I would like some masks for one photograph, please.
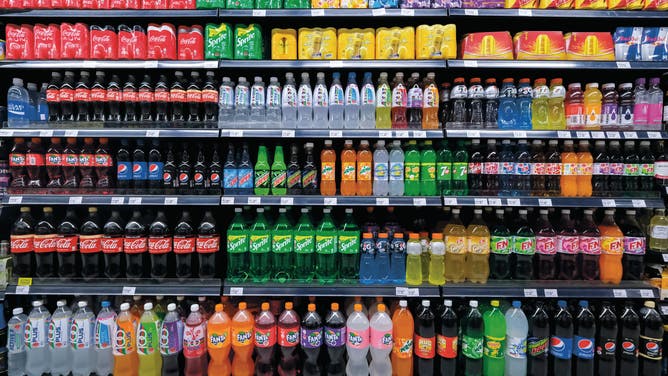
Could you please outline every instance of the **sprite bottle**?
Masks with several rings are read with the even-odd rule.
[[[424,142],[420,157],[420,194],[426,196],[434,196],[437,194],[436,173],[436,154],[432,146],[432,140],[428,140]]]
[[[285,195],[287,191],[287,168],[284,159],[283,149],[282,146],[276,146],[275,151],[274,158],[273,162],[271,166],[271,195]]]
[[[360,248],[360,230],[355,221],[352,207],[345,210],[346,215],[343,223],[338,230],[338,238],[339,252],[341,256],[340,278],[343,282],[352,283],[357,282],[359,278],[360,256],[359,252]]]
[[[162,360],[160,350],[160,330],[161,324],[159,319],[153,310],[153,304],[149,302],[144,304],[144,312],[140,319],[137,331],[137,345],[139,364],[138,370],[139,374],[149,376],[161,376]]]
[[[257,163],[256,161],[254,172],[254,180],[255,184],[254,193],[257,195],[268,195],[270,191],[270,166],[267,159],[267,150],[265,146],[261,145],[258,150]]]
[[[227,231],[227,253],[228,257],[227,272],[227,278],[232,282],[236,283],[245,281],[248,277],[249,255],[249,237],[248,228],[242,216],[242,208],[235,208],[235,215]]]
[[[452,152],[449,148],[447,140],[442,140],[440,149],[437,154],[437,160],[436,164],[437,170],[437,174],[436,178],[437,182],[437,195],[452,195],[452,157],[453,159]]]
[[[418,196],[420,193],[420,151],[419,151],[415,140],[410,140],[405,153],[405,159],[404,166],[405,170],[404,179],[404,195],[409,196]]]
[[[505,316],[499,308],[500,305],[498,300],[491,300],[491,310],[486,311],[483,315],[484,329],[483,367],[483,374],[493,376],[503,376],[505,369],[505,355],[506,325]]]
[[[302,282],[311,282],[314,276],[315,268],[315,261],[314,257],[315,249],[315,231],[311,222],[308,208],[302,208],[300,218],[294,230],[294,251],[295,255],[294,260],[295,274],[292,279]]]
[[[264,208],[257,208],[256,211],[257,212],[256,219],[250,230],[250,240],[249,244],[250,254],[250,275],[253,282],[265,282],[269,279],[271,270],[269,263],[269,254],[272,247],[270,230],[264,212]]]
[[[292,279],[294,270],[293,267],[293,228],[286,214],[286,208],[279,208],[279,215],[272,232],[272,266],[272,279],[282,283]]]
[[[319,281],[323,283],[333,283],[337,278],[338,270],[338,238],[337,230],[332,219],[330,207],[323,209],[323,219],[316,232],[315,241],[315,246],[317,258],[316,269],[316,275]]]

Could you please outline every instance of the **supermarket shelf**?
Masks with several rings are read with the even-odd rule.
[[[22,278],[19,283],[13,283],[7,286],[6,295],[139,295],[164,295],[219,296],[221,289],[221,279],[190,279],[182,280],[171,278],[160,280],[149,279],[133,280],[120,279],[114,280],[103,279],[87,281],[79,279],[68,280],[54,279],[39,280],[39,279]]]
[[[59,194],[44,190],[44,193],[40,194],[33,193],[23,194],[12,193],[4,196],[0,202],[4,205],[143,205],[147,206],[154,205],[198,205],[196,206],[204,205],[209,206],[218,205],[220,199],[220,195],[123,195],[113,194],[105,195],[95,194],[81,195]],[[25,190],[32,192],[36,190]]]
[[[336,283],[324,285],[314,281],[310,283],[233,283],[226,280],[223,284],[223,295],[228,296],[349,296],[375,296],[398,297],[440,297],[440,291],[439,286],[433,286],[429,285],[421,286],[368,285]]]
[[[309,17],[334,18],[347,18],[354,17],[358,18],[367,17],[446,17],[448,13],[446,9],[390,9],[381,8],[377,9],[267,9],[241,10],[222,9],[218,11],[221,18],[241,17],[245,18],[252,17],[293,18]]]
[[[463,68],[518,69],[575,69],[608,70],[627,69],[650,70],[663,70],[668,69],[668,63],[664,62],[638,62],[616,61],[540,61],[518,60],[447,60],[448,68]]]
[[[595,208],[665,208],[663,200],[659,197],[653,198],[624,198],[564,197],[513,197],[503,198],[495,196],[483,197],[451,197],[447,196],[442,199],[445,206],[488,206],[499,207],[503,206],[518,207],[572,207]]]
[[[378,69],[382,68],[393,69],[404,69],[409,66],[412,69],[442,69],[446,68],[446,60],[222,60],[220,63],[220,68],[234,68],[247,69],[260,68],[264,70],[269,69],[283,68],[290,69],[308,69],[313,68],[324,69],[328,68],[373,69]]]
[[[659,297],[658,289],[648,283],[639,281],[623,281],[618,285],[605,284],[599,281],[499,281],[490,280],[485,284],[462,283],[456,284],[445,284],[442,288],[442,297],[476,297],[499,298],[567,298],[600,299],[609,299],[640,298],[655,299]]]
[[[73,18],[80,19],[85,18],[89,19],[110,18],[167,18],[171,19],[198,18],[202,17],[213,18],[218,16],[218,9],[168,10],[71,10],[40,9],[36,10],[16,10],[6,10],[0,11],[0,18],[44,18],[52,20],[59,18]]]
[[[547,9],[454,9],[449,9],[449,16],[468,16],[491,17],[524,17],[547,18],[604,18],[629,19],[640,18],[644,19],[648,18],[665,19],[668,15],[662,11],[637,11],[615,10],[569,10]]]
[[[668,138],[668,132],[652,131],[533,131],[511,130],[487,129],[474,130],[470,129],[447,129],[445,132],[447,138],[480,138],[519,139],[589,139],[602,140],[607,139],[644,140],[661,139]]]
[[[0,60],[0,68],[10,69],[116,69],[157,69],[161,68],[168,69],[217,69],[219,65],[219,60],[185,60],[181,61],[153,60]]]
[[[6,128],[0,129],[0,137],[125,137],[147,137],[154,138],[158,137],[167,138],[218,138],[220,131],[215,128],[172,128],[168,129],[160,128],[108,128],[100,127],[98,128],[61,128],[47,129],[33,128],[29,129],[21,128]]]
[[[288,206],[296,205],[301,206],[441,206],[441,197],[382,197],[368,196],[364,197],[350,196],[310,196],[306,195],[300,196],[230,196],[226,195],[221,197],[220,205],[227,205]]]
[[[319,129],[237,129],[225,128],[221,130],[221,137],[234,137],[239,138],[243,137],[262,138],[364,138],[377,138],[394,139],[417,138],[439,139],[443,138],[443,130],[389,130],[367,129],[351,129],[341,130]]]

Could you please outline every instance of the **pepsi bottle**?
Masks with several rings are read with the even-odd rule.
[[[595,341],[596,326],[594,314],[589,310],[589,306],[588,302],[583,300],[579,302],[580,309],[576,318],[576,324],[574,340],[573,354],[575,357],[575,374],[578,376],[593,376],[594,372],[594,363]]]
[[[127,189],[130,187],[132,180],[132,175],[133,165],[130,154],[129,149],[129,145],[128,141],[124,139],[125,140],[121,140],[121,146],[118,150],[116,158],[117,164],[117,173],[116,177],[117,183],[117,188],[122,190]]]
[[[178,180],[177,184],[178,190],[182,193],[187,193],[192,186],[191,180],[192,172],[187,144],[184,144],[183,149],[181,153],[181,160],[178,167]]]
[[[144,141],[140,139],[136,141],[136,147],[133,152],[132,163],[132,177],[133,185],[134,189],[142,189],[146,188],[146,184],[148,179],[148,170],[146,154],[144,150]]]
[[[151,194],[158,194],[160,190],[163,186],[163,175],[164,165],[162,161],[162,157],[161,153],[159,149],[159,141],[155,138],[152,142],[152,146],[148,154],[148,186],[150,190]]]
[[[664,332],[662,318],[656,310],[655,302],[651,301],[646,301],[640,311],[640,344],[639,349],[640,365],[639,374],[646,376],[657,376],[661,375],[662,348],[662,343]]]
[[[207,180],[207,169],[204,155],[201,145],[199,149],[196,162],[193,168],[193,172],[192,185],[197,193],[202,193],[204,189],[208,188],[209,184]]]
[[[166,157],[165,162],[163,167],[162,180],[162,189],[168,194],[174,193],[177,186],[177,178],[178,170],[176,165],[174,153],[172,144],[169,143]]]
[[[619,375],[638,376],[638,344],[640,332],[640,320],[631,303],[627,301],[620,319],[621,330],[619,338],[620,344]]]
[[[566,301],[560,300],[558,303],[558,312],[554,318],[552,328],[552,335],[550,339],[550,353],[553,357],[552,368],[552,374],[562,376],[571,376],[571,361],[573,350],[573,319],[567,308]]]
[[[211,158],[211,162],[208,169],[208,175],[207,179],[209,183],[209,186],[213,192],[211,193],[220,194],[220,189],[222,186],[222,182],[221,175],[222,175],[220,159],[217,148],[215,147]]]
[[[598,318],[598,332],[596,340],[596,357],[598,372],[599,375],[616,375],[616,354],[618,330],[617,322],[617,318],[612,308],[609,303],[604,303],[603,308]]]

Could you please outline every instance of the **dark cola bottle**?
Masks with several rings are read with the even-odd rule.
[[[122,93],[119,76],[113,74],[111,80],[107,87],[106,99],[107,113],[107,121],[121,121],[121,109]]]
[[[91,119],[94,121],[103,121],[106,119],[105,114],[105,103],[107,99],[107,90],[105,84],[105,73],[101,71],[95,71],[96,77],[94,82],[91,87],[90,94],[90,98],[92,113]]]
[[[407,107],[407,119],[409,128],[422,128],[422,116],[423,94],[422,84],[419,78],[419,73],[412,73],[407,83],[408,91],[407,96],[408,100]]]
[[[178,168],[178,180],[177,187],[180,193],[187,194],[192,187],[192,183],[191,179],[192,175],[192,167],[190,161],[189,153],[187,144],[183,144],[183,149],[181,153],[181,159]]]
[[[51,72],[51,80],[47,86],[46,95],[47,104],[48,106],[49,116],[48,120],[51,122],[59,121],[61,115],[60,100],[60,96],[59,92],[62,85],[62,77],[60,73],[56,72]]]
[[[132,122],[137,120],[138,111],[137,110],[138,95],[135,77],[133,75],[129,75],[127,81],[123,86],[122,93],[123,115],[123,120],[127,122]]]
[[[19,277],[33,277],[34,239],[34,231],[35,221],[31,215],[31,211],[29,207],[20,207],[20,217],[11,225],[10,240],[10,249],[13,260],[13,273]]]
[[[481,151],[479,138],[472,140],[471,151],[468,167],[468,181],[469,193],[472,195],[479,195],[483,194],[484,187],[483,174],[484,157]]]
[[[560,195],[560,181],[562,170],[561,156],[558,149],[558,140],[550,140],[548,143],[548,147],[546,153],[546,173],[545,188],[548,196],[556,196]]]
[[[215,79],[215,72],[211,71],[206,71],[206,80],[202,89],[202,93],[201,97],[204,109],[204,113],[203,120],[209,122],[215,121],[217,119],[218,111],[218,97],[219,93],[217,87],[217,83]]]
[[[48,179],[46,187],[49,188],[57,188],[62,187],[63,182],[62,179],[62,170],[61,172],[63,147],[62,147],[60,138],[51,138],[51,143],[46,152],[45,162],[47,175]]]
[[[195,231],[191,219],[190,213],[187,211],[183,211],[182,215],[174,229],[173,243],[176,262],[176,277],[180,279],[190,278],[193,274],[194,266],[194,259],[196,243]]]
[[[199,267],[199,277],[203,279],[206,278],[213,278],[216,273],[216,255],[220,249],[220,237],[216,226],[216,222],[210,210],[206,210],[204,215],[200,224],[197,229],[196,250],[198,255]]]
[[[144,150],[144,142],[141,138],[136,141],[136,147],[132,155],[132,174],[133,188],[136,190],[140,190],[146,188],[148,177],[148,165],[147,158],[146,154]]]
[[[168,259],[172,253],[172,238],[165,212],[161,210],[157,214],[155,218],[149,227],[148,249],[150,260],[150,272],[151,278],[161,279],[166,277],[168,272],[168,266],[172,262]]]
[[[623,183],[623,190],[626,196],[632,195],[631,196],[637,195],[640,187],[640,173],[639,169],[640,163],[640,157],[636,150],[635,141],[626,141],[624,144],[624,168],[622,181]]]
[[[100,138],[98,147],[95,153],[95,160],[94,164],[96,183],[96,188],[101,189],[107,189],[112,187],[112,184],[110,175],[113,165],[113,159],[111,155],[108,138]]]
[[[79,81],[77,82],[75,87],[74,98],[77,110],[76,121],[81,122],[86,122],[90,120],[89,108],[90,102],[90,73],[86,71],[81,71],[80,74]]]
[[[114,279],[120,277],[124,268],[123,267],[123,257],[122,257],[124,246],[124,231],[125,223],[117,210],[113,210],[109,218],[103,227],[103,234],[101,242],[101,247],[104,257],[104,274],[107,278]]]
[[[200,194],[211,185],[209,183],[207,180],[207,170],[206,163],[203,151],[201,145],[198,152],[197,159],[193,167],[192,183],[192,187],[196,192],[196,193]]]
[[[645,301],[643,307],[639,310],[640,322],[640,344],[639,349],[640,365],[639,374],[645,376],[658,376],[662,375],[662,362],[663,356],[662,352],[664,331],[663,321],[660,315],[656,310],[656,303],[652,301]]]
[[[164,164],[162,160],[162,155],[160,151],[159,145],[159,141],[157,139],[153,139],[151,143],[151,148],[148,153],[148,185],[151,194],[159,194],[162,187],[163,181],[163,176]]]
[[[546,163],[545,155],[543,152],[544,143],[540,140],[533,140],[531,147],[531,155],[530,190],[532,195],[537,196],[546,196],[546,177],[545,173]]]
[[[14,138],[14,144],[10,152],[9,159],[9,165],[11,177],[10,187],[14,187],[21,188],[27,186],[26,163],[26,155],[27,147],[23,138]]]
[[[167,83],[167,79],[165,75],[160,75],[159,81],[155,85],[153,97],[154,97],[155,107],[155,120],[158,122],[167,122],[169,119],[169,113],[170,91],[169,87]]]
[[[619,196],[623,194],[624,186],[623,182],[624,168],[624,157],[620,150],[620,145],[619,141],[611,141],[608,148],[609,162],[609,170],[608,189],[611,196]]]
[[[527,366],[529,375],[540,376],[548,376],[548,356],[550,337],[550,318],[545,310],[542,302],[536,302],[535,309],[531,312],[527,311],[529,328],[527,340]]]
[[[616,361],[618,330],[617,317],[614,311],[608,302],[604,302],[603,307],[598,317],[598,328],[596,342],[596,358],[598,373],[600,375],[616,375],[617,359]]]
[[[28,146],[25,157],[25,165],[28,179],[27,182],[27,186],[38,188],[44,186],[42,180],[43,172],[43,168],[45,164],[45,157],[40,138],[32,138]]]
[[[177,186],[178,181],[177,177],[178,171],[175,160],[172,143],[169,143],[164,165],[163,167],[162,182],[162,188],[166,194],[170,194],[174,193]]]
[[[290,147],[290,155],[289,162],[287,166],[287,194],[292,195],[300,195],[302,191],[302,178],[301,167],[299,161],[299,152],[298,148],[296,144],[292,144]]]
[[[95,187],[95,175],[94,171],[95,167],[95,148],[93,142],[93,138],[84,138],[84,144],[79,154],[78,163],[79,171],[81,178],[79,185],[80,188],[91,189]]]
[[[574,362],[575,375],[589,375],[594,376],[594,370],[595,339],[596,329],[596,320],[594,315],[590,310],[588,301],[584,300],[579,302],[579,310],[575,320],[574,340],[573,345],[574,357],[573,364]]]
[[[124,193],[124,191],[131,187],[132,179],[132,161],[129,149],[129,144],[126,139],[121,140],[121,145],[117,152],[116,157],[116,163],[117,167],[116,176],[116,185],[120,192],[118,193]]]
[[[179,71],[175,71],[175,78],[170,88],[171,117],[172,121],[185,121],[184,107],[186,100],[186,91],[184,85],[183,72]]]
[[[215,147],[211,158],[211,162],[208,168],[208,177],[209,187],[212,191],[212,193],[219,194],[222,186],[222,170],[221,163],[217,148]]]
[[[79,182],[77,165],[79,165],[79,154],[77,148],[77,138],[67,138],[67,144],[63,151],[62,158],[63,188],[77,188]]]
[[[60,87],[59,92],[59,96],[60,110],[61,116],[60,120],[65,121],[75,121],[74,108],[74,100],[75,88],[74,73],[70,71],[66,71],[64,79]]]
[[[415,359],[417,375],[433,375],[436,344],[435,315],[431,309],[429,300],[423,300],[417,309],[415,319],[415,337],[419,338],[420,346],[414,347],[416,359]]]
[[[35,276],[39,278],[50,278],[55,276],[57,267],[56,258],[56,243],[57,241],[55,220],[53,215],[53,211],[51,207],[44,207],[42,219],[35,224],[34,233],[34,248],[36,265],[35,266]]]
[[[138,279],[143,277],[145,268],[147,265],[146,258],[148,249],[146,232],[146,227],[143,222],[141,211],[134,210],[131,218],[125,226],[123,245],[123,251],[125,255],[126,264],[125,268],[127,278],[132,279]]]
[[[641,141],[639,149],[640,159],[640,167],[639,171],[640,177],[640,190],[644,192],[652,191],[656,189],[654,179],[655,173],[654,168],[655,162],[655,158],[650,148],[650,141]],[[668,118],[668,112],[663,116]]]
[[[153,90],[151,86],[151,79],[149,75],[144,75],[143,81],[139,85],[137,97],[139,104],[139,121],[153,121],[153,112],[154,94]]]
[[[620,317],[619,328],[620,353],[618,371],[618,375],[624,375],[635,376],[639,375],[638,370],[638,351],[640,331],[640,319],[638,315],[635,311],[632,303],[627,301]]]
[[[484,163],[483,182],[485,195],[497,196],[499,189],[499,155],[497,151],[496,140],[490,138],[487,142],[487,149]]]
[[[592,195],[597,196],[605,196],[609,195],[608,176],[610,173],[610,161],[606,149],[605,141],[596,141],[595,143],[592,182]]]
[[[101,242],[102,238],[102,229],[97,207],[90,207],[88,210],[88,216],[82,224],[79,231],[79,249],[81,256],[81,274],[84,280],[91,280],[102,276],[103,266]]]
[[[57,242],[58,264],[58,275],[62,278],[72,278],[77,276],[79,269],[79,219],[73,209],[68,209],[64,219],[58,226],[57,231],[58,237]]]
[[[187,87],[186,94],[186,101],[188,104],[188,116],[187,120],[191,122],[197,122],[201,121],[201,106],[202,99],[201,80],[198,72],[193,71],[191,74],[191,80]]]

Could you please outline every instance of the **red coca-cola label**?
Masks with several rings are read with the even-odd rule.
[[[142,8],[145,9],[169,9],[168,6],[168,1],[166,0],[143,0],[142,4]]]
[[[134,237],[125,237],[123,241],[123,249],[126,254],[137,254],[147,252],[148,248],[147,243],[147,238],[143,237],[136,238]]]
[[[499,173],[499,163],[497,162],[486,162],[488,163],[484,163],[484,170],[485,174],[494,175]]]
[[[108,253],[110,254],[123,252],[123,245],[124,239],[121,237],[113,237],[115,238],[107,237],[103,237],[100,242],[101,244],[101,248],[103,253]]]
[[[156,90],[154,93],[154,101],[159,102],[169,102],[170,100],[170,95],[169,91],[165,90]]]
[[[35,253],[41,253],[56,252],[56,234],[49,234],[47,235],[35,235],[33,238],[33,248]]]
[[[138,98],[137,92],[131,89],[127,89],[129,90],[123,90],[122,93],[122,101],[127,102],[136,102]]]
[[[74,167],[78,166],[79,162],[79,156],[76,154],[70,153],[66,153],[68,154],[63,154],[63,166],[66,167]]]
[[[77,23],[73,25],[68,23],[63,23],[60,28],[61,40],[61,58],[66,59],[89,59],[89,35],[88,26],[82,23]]]
[[[153,102],[154,100],[154,96],[152,91],[148,90],[140,90],[138,93],[137,97],[138,101],[143,102]]]
[[[141,7],[141,1],[139,0],[126,0],[127,8],[130,9],[140,9]]]
[[[563,167],[561,163],[546,163],[545,166],[545,174],[548,175],[562,175],[562,173]]]
[[[186,102],[186,93],[184,90],[180,89],[174,89],[170,91],[170,101],[173,102]]]
[[[51,8],[56,9],[61,9],[63,8],[63,4],[62,0],[52,0],[51,3]]]
[[[35,153],[27,153],[26,156],[25,165],[28,166],[44,166],[45,164],[45,159],[43,154]]]
[[[95,1],[93,0],[81,0],[81,8],[84,9],[97,9],[97,5]]]
[[[60,100],[60,90],[58,89],[47,89],[46,94],[47,103],[48,102],[59,102]]]
[[[46,160],[45,162],[47,167],[54,167],[52,166],[60,167],[62,164],[62,155],[58,153],[54,153],[52,152],[46,154]]]
[[[90,90],[86,88],[76,88],[74,94],[74,100],[77,102],[89,102],[90,100]]]
[[[25,25],[8,24],[5,29],[6,41],[6,59],[23,60],[30,60],[34,59],[34,37],[32,27]]]
[[[196,243],[196,251],[199,253],[214,253],[219,251],[220,247],[220,237],[217,235],[213,236],[198,236]]]
[[[179,27],[178,38],[178,60],[203,60],[204,56],[203,46],[204,42],[202,27],[196,25],[191,28],[183,27]],[[183,10],[188,8],[179,8]]]
[[[111,89],[113,90],[107,90],[106,93],[106,100],[110,102],[117,102],[121,101],[121,93],[119,90],[115,90]]]
[[[60,102],[73,102],[74,98],[75,90],[70,88],[61,88],[59,91],[59,98]]]
[[[175,27],[171,24],[165,24],[160,25],[154,24],[149,24],[147,31],[147,55],[148,59],[163,59],[172,60],[176,59],[176,34]]]
[[[214,90],[202,90],[201,95],[201,100],[202,102],[211,103],[218,103],[218,91]]]
[[[61,39],[59,26],[54,24],[46,25],[38,24],[33,27],[34,41],[35,58],[39,60],[53,60],[60,59],[61,54],[60,49],[60,41]]]
[[[105,154],[99,153],[95,155],[95,167],[109,167],[113,166],[113,162],[112,158],[109,154]]]
[[[81,0],[62,0],[63,4],[63,7],[67,9],[81,9],[82,3],[81,5]]]
[[[95,102],[103,102],[107,101],[107,90],[105,89],[99,88],[95,88],[90,90],[90,101]]]
[[[109,0],[109,8],[112,9],[127,9],[127,4],[125,0]]]
[[[21,153],[11,153],[10,156],[9,165],[13,167],[21,167],[26,165],[26,155]]]
[[[105,60],[113,60],[117,59],[118,45],[118,37],[113,28],[109,27],[91,26],[90,36],[91,40],[91,46],[90,48],[91,58]]]
[[[97,9],[111,9],[109,4],[109,0],[94,0],[96,4]]]
[[[33,8],[38,9],[47,9],[52,8],[52,1],[50,0],[35,0],[31,3],[33,3]]]
[[[32,252],[34,244],[33,243],[33,235],[10,235],[10,249],[11,253],[25,253]]]
[[[67,253],[76,252],[78,248],[78,242],[79,238],[78,235],[68,235],[66,236],[58,236],[56,244],[56,251],[60,253]]]
[[[150,254],[163,254],[168,253],[172,251],[172,237],[148,237],[148,250]]]
[[[91,167],[95,166],[95,159],[93,154],[79,154],[78,159],[78,165],[81,167]]]
[[[173,245],[174,253],[179,254],[184,254],[191,253],[195,252],[196,244],[196,239],[193,237],[177,237],[175,236],[173,240]]]
[[[101,252],[102,248],[101,244],[102,236],[101,234],[97,235],[81,235],[79,238],[79,245],[80,253],[84,254],[97,253]]]
[[[193,89],[191,89],[186,91],[186,101],[189,102],[198,103],[202,102],[202,92],[199,90]]]

